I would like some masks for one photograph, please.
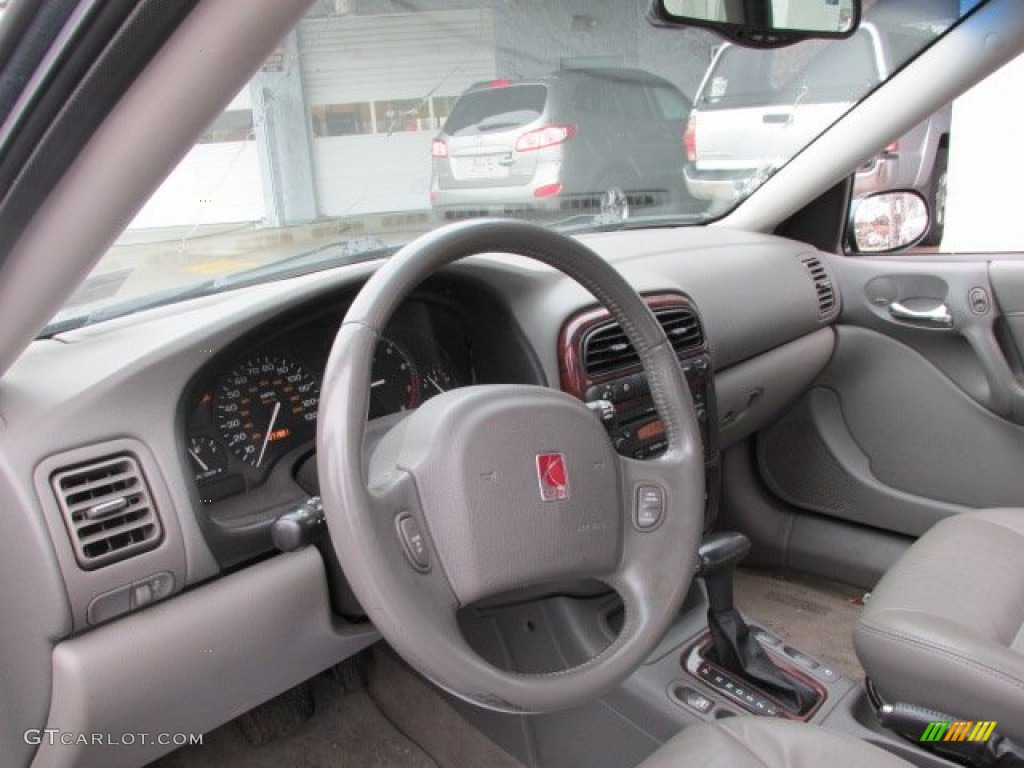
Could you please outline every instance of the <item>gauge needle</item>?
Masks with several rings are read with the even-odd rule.
[[[275,401],[275,405],[267,428],[263,442],[257,462],[255,467],[260,467],[274,427],[277,418],[280,411],[281,405],[280,401]]]
[[[379,379],[381,380],[374,381],[370,384],[371,388],[375,388],[383,385],[386,384],[386,379]]]
[[[439,393],[443,393],[446,391],[436,380],[433,376],[427,376],[426,378],[429,383],[438,390]]]
[[[209,471],[208,465],[198,456],[196,452],[189,448],[188,452],[192,458],[196,461],[203,471]]]

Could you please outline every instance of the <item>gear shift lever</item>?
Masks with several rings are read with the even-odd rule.
[[[698,575],[704,579],[708,595],[710,612],[721,612],[733,610],[733,587],[735,570],[739,563],[749,552],[751,547],[750,541],[743,533],[728,531],[711,533],[703,539],[698,550],[699,562],[699,570]]]
[[[712,642],[708,657],[726,670],[773,696],[794,712],[801,713],[813,705],[817,697],[814,690],[785,674],[770,659],[733,605],[733,584],[736,567],[749,551],[751,546],[748,538],[740,532],[724,531],[708,535],[702,542],[698,551],[699,561],[699,576],[704,579],[709,602],[708,619]]]

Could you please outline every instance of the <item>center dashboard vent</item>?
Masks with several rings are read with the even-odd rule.
[[[596,379],[614,371],[639,364],[639,357],[618,322],[611,322],[600,325],[585,335],[582,344],[583,367],[589,378]],[[652,310],[677,354],[699,348],[704,345],[704,336],[698,317],[692,309],[685,307],[663,307]]]
[[[819,317],[824,318],[832,314],[836,307],[836,296],[832,280],[818,256],[803,257],[802,262],[811,278],[817,294],[819,313]]]
[[[66,524],[77,561],[83,569],[91,570],[119,561],[158,546],[162,535],[161,523],[140,465],[134,455],[124,454],[57,472],[52,475],[51,482]]]

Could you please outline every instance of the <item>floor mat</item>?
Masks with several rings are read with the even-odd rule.
[[[393,723],[434,758],[440,768],[524,768],[520,762],[497,746],[460,715],[435,689],[386,650],[377,648],[374,654],[374,663],[370,678],[370,693],[377,705]]]
[[[365,690],[345,695],[337,682],[327,676],[320,676],[313,681],[316,710],[312,718],[283,738],[255,748],[246,740],[237,724],[232,722],[205,735],[203,745],[185,747],[152,764],[150,768],[438,768],[438,764],[394,727],[380,711]]]
[[[748,569],[741,569],[736,573],[735,602],[745,617],[780,637],[797,648],[835,667],[846,676],[857,681],[865,675],[853,651],[852,638],[853,627],[860,613],[859,600],[864,592],[840,583],[796,573]]]

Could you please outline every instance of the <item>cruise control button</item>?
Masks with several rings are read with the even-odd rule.
[[[396,519],[396,525],[405,555],[414,569],[422,573],[429,571],[430,563],[426,542],[418,523],[409,513],[403,513]]]
[[[649,530],[658,526],[664,517],[665,509],[665,493],[661,487],[653,485],[642,485],[637,488],[635,507],[635,522],[638,529]]]

